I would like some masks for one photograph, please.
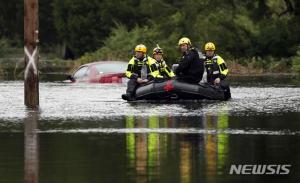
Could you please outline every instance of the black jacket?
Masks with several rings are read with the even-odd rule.
[[[204,69],[204,60],[200,59],[197,49],[191,48],[185,53],[183,55],[180,61],[179,60],[179,65],[177,69],[176,70],[176,76],[178,76],[180,78],[187,78],[191,80],[190,82],[197,83],[201,81],[203,75]]]

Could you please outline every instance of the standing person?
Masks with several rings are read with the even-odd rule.
[[[147,49],[145,45],[141,44],[140,44],[135,47],[134,52],[135,50],[135,54],[131,59],[128,64],[128,67],[126,72],[125,73],[126,77],[130,79],[129,80],[127,84],[127,87],[126,94],[123,94],[122,97],[125,100],[134,100],[134,95],[136,87],[140,85],[140,84],[144,84],[156,78],[162,78],[159,73],[155,60],[147,55]]]
[[[202,60],[199,57],[198,51],[194,48],[192,46],[191,42],[189,38],[184,37],[179,40],[178,45],[182,54],[182,58],[180,59],[179,64],[175,72],[178,80],[190,83],[198,84],[201,80],[203,75],[204,69],[204,64]]]
[[[164,78],[168,78],[169,79],[175,77],[175,74],[173,72],[168,66],[163,58],[163,51],[159,46],[158,44],[153,50],[153,58],[156,60],[158,69],[159,69],[160,75],[164,77]]]

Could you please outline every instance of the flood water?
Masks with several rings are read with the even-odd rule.
[[[300,87],[284,83],[277,85],[260,83],[259,85],[244,82],[235,84],[232,88],[232,99],[228,101],[185,101],[139,102],[127,103],[120,98],[127,86],[120,84],[75,84],[55,82],[40,82],[40,110],[36,112],[28,110],[24,107],[23,81],[0,81],[0,183],[26,182],[59,183],[135,182],[139,183],[150,182],[190,183],[195,182],[217,183],[222,182],[300,182]],[[238,175],[229,173],[231,165],[264,165],[291,165],[289,175]]]

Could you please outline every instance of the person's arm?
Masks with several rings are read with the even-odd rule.
[[[179,63],[179,64],[176,70],[176,75],[178,75],[182,72],[186,70],[190,67],[191,61],[192,61],[194,56],[193,52],[191,52],[189,51]]]
[[[161,64],[163,65],[163,72],[170,78],[176,77],[175,76],[175,75],[173,71],[169,68],[165,62],[164,60],[163,62],[165,63]]]
[[[229,71],[225,62],[222,57],[218,56],[217,57],[217,63],[219,67],[220,73],[220,79],[223,80],[225,79],[228,74]]]

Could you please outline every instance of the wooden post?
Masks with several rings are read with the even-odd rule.
[[[38,44],[38,32],[39,34],[38,28],[39,24],[38,17],[38,0],[24,0],[24,44],[25,60],[24,83],[24,97],[25,105],[30,108],[38,108],[39,104],[39,87],[38,66],[38,60],[39,58],[37,42]]]

